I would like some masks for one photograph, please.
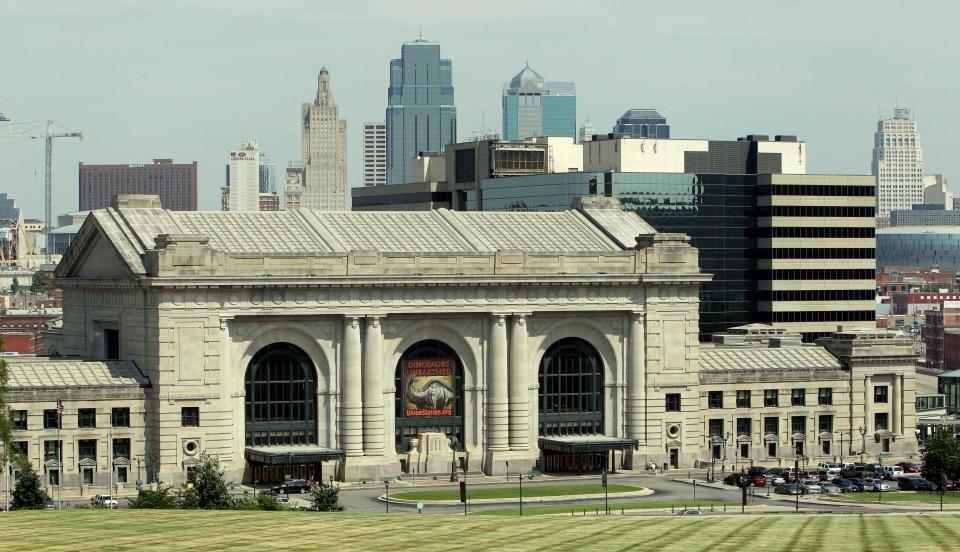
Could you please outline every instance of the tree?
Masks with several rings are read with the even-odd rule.
[[[12,449],[12,423],[7,403],[7,399],[9,376],[8,366],[4,359],[0,357],[0,446],[0,466],[6,466],[8,460],[12,461],[10,452]],[[3,340],[0,336],[0,351],[3,351]]]
[[[339,488],[331,484],[323,483],[314,487],[311,492],[312,496],[312,511],[328,512],[343,511],[343,507],[339,502]]]
[[[11,510],[33,510],[44,509],[48,498],[46,492],[41,488],[40,479],[29,463],[21,461],[19,478],[14,489],[11,505]]]
[[[16,294],[19,292],[20,287],[19,283],[18,278],[14,277],[11,286],[10,291],[11,289],[11,293]]]
[[[171,486],[161,484],[156,491],[147,490],[141,491],[136,499],[128,501],[130,508],[139,509],[174,509],[178,507],[177,496],[173,494]]]
[[[39,294],[47,292],[51,284],[49,275],[46,271],[38,270],[33,273],[30,290],[32,293]]]
[[[223,510],[232,509],[233,502],[223,478],[223,472],[218,457],[210,455],[205,452],[201,452],[195,475],[195,481],[192,488],[188,487],[182,495],[182,499],[186,501],[189,506],[182,506],[202,509]],[[193,497],[195,493],[196,499],[194,506]]]
[[[926,440],[923,453],[922,476],[935,484],[941,485],[944,477],[949,480],[960,480],[960,442],[949,429],[941,429]]]

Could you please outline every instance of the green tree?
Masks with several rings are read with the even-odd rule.
[[[331,484],[323,483],[314,487],[311,492],[312,496],[312,511],[329,512],[343,511],[343,507],[339,501],[339,488]]]
[[[51,285],[49,275],[46,271],[38,270],[33,273],[30,292],[38,294],[47,292]]]
[[[141,509],[174,509],[178,507],[178,501],[171,486],[160,484],[156,491],[146,490],[140,492],[137,498],[129,501],[130,508]]]
[[[201,452],[195,475],[195,481],[191,488],[186,489],[183,497],[189,505],[201,509],[223,510],[232,509],[233,502],[223,478],[223,473],[218,457],[210,455],[205,452]],[[193,498],[190,494],[196,494],[195,506],[193,506]]]
[[[234,509],[241,510],[278,511],[291,509],[282,503],[275,497],[264,492],[260,492],[253,497],[239,497],[234,500]]]
[[[926,440],[924,444],[923,461],[921,470],[923,477],[940,486],[944,477],[949,480],[960,480],[960,442],[950,430],[942,429]]]
[[[29,463],[21,461],[19,478],[15,487],[12,498],[11,505],[11,510],[33,510],[44,509],[48,498],[46,492],[41,488],[40,479]]]
[[[10,287],[11,293],[16,294],[18,293],[20,289],[20,285],[18,280],[15,276]]]
[[[9,371],[8,366],[4,359],[0,357],[0,466],[5,466],[8,460],[14,460],[9,456],[12,449],[12,423],[7,402],[7,398],[9,378]],[[0,336],[0,351],[3,351],[3,340]]]

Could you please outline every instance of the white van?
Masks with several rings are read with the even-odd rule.
[[[883,466],[882,471],[882,475],[883,479],[891,480],[895,480],[900,478],[904,476],[904,469],[900,466],[894,465],[892,466]]]
[[[818,464],[818,472],[821,478],[833,479],[831,478],[839,477],[841,473],[841,469],[838,465],[831,463],[826,463],[822,462]]]

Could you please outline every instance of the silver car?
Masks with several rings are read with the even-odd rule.
[[[840,494],[844,491],[840,487],[832,483],[823,483],[820,485],[821,489],[821,493],[826,494]]]
[[[805,489],[807,493],[817,494],[822,492],[822,488],[820,484],[816,481],[811,479],[807,479],[802,481],[801,486]]]

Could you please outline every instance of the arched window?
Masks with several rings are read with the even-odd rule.
[[[424,340],[416,343],[407,349],[401,357],[395,372],[395,444],[397,452],[408,452],[411,439],[424,432],[438,432],[456,440],[460,447],[463,443],[463,396],[462,365],[458,356],[449,346],[437,340]]]
[[[542,358],[539,369],[539,434],[543,436],[590,435],[603,433],[603,362],[595,348],[583,339],[571,337],[563,339],[551,345]]]
[[[258,351],[248,366],[245,378],[245,418],[246,446],[317,444],[316,373],[310,358],[300,348],[288,343],[274,343]]]

